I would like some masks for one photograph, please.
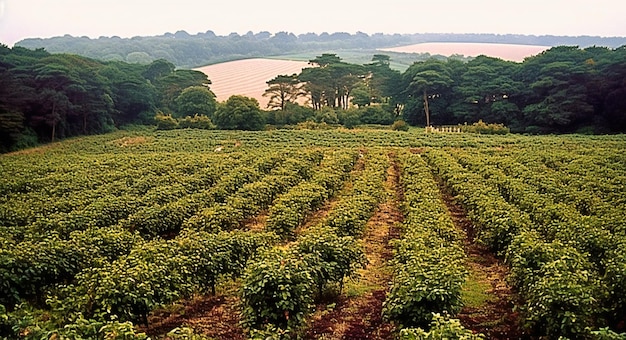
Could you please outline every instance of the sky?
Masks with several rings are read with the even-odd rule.
[[[6,0],[0,0],[0,42],[11,47],[16,42],[25,38],[44,38],[68,34],[93,38],[115,36],[125,37],[156,35],[183,30],[193,34],[210,30],[219,35],[227,35],[233,32],[244,34],[249,31],[256,33],[263,31],[276,32],[285,31],[297,34],[307,33],[362,32],[369,34],[380,33],[478,33],[575,36],[586,35],[610,37],[626,35],[626,1],[608,0],[433,0],[392,0],[378,1],[320,0],[313,1],[279,0],[266,1],[258,0]]]

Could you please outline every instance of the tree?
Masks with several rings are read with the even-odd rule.
[[[233,95],[223,104],[219,105],[215,115],[215,122],[220,129],[233,130],[261,130],[264,126],[263,117],[257,99],[239,95]]]
[[[510,116],[520,111],[517,105],[511,101],[514,97],[519,96],[523,87],[521,83],[512,79],[519,66],[515,63],[485,56],[479,56],[473,60],[467,63],[467,67],[460,78],[460,84],[455,88],[460,100],[456,108],[455,116],[459,119],[459,123],[464,122],[474,122],[481,120],[488,122],[498,122],[508,124],[517,120],[517,117]]]
[[[367,74],[367,72],[363,66],[342,62],[340,58],[334,54],[323,54],[309,61],[309,63],[318,67],[304,68],[298,78],[307,84],[303,88],[310,94],[313,107],[318,110],[325,105],[337,108],[347,109],[349,106],[349,101],[352,90],[360,84]]]
[[[424,62],[417,62],[410,66],[404,74],[405,80],[408,84],[405,91],[411,96],[417,98],[422,96],[426,121],[426,126],[430,126],[430,116],[429,99],[438,98],[441,96],[441,92],[448,89],[452,85],[453,81],[450,74],[450,70],[444,62],[434,59],[430,59]]]
[[[547,127],[554,130],[565,131],[585,120],[585,117],[593,114],[593,107],[587,102],[587,90],[584,85],[587,77],[584,64],[578,64],[574,62],[560,61],[548,63],[542,67],[536,80],[530,84],[533,99],[523,110],[525,117],[531,125]]]
[[[170,74],[175,71],[175,65],[163,59],[158,59],[151,63],[143,74],[145,78],[151,81],[155,81],[157,79]]]
[[[295,103],[300,96],[304,95],[301,89],[301,84],[295,73],[291,75],[279,75],[272,79],[266,82],[269,87],[264,92],[263,96],[271,96],[267,106],[269,108],[279,109],[284,111],[287,104],[290,103]]]
[[[164,76],[156,79],[153,83],[160,97],[160,101],[159,105],[162,110],[168,112],[173,112],[176,108],[175,100],[182,92],[185,89],[192,86],[203,86],[208,87],[211,83],[206,74],[199,71],[191,70],[177,70]]]
[[[176,109],[175,114],[176,117],[182,117],[193,116],[197,114],[212,117],[216,109],[216,105],[217,105],[214,93],[205,86],[191,86],[184,89],[180,95],[175,100]]]

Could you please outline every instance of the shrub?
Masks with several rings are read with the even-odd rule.
[[[397,120],[392,124],[391,129],[395,131],[408,131],[409,129],[409,125],[403,120]]]
[[[289,251],[280,249],[275,249],[266,253],[259,259],[251,263],[244,272],[241,296],[243,324],[252,329],[264,329],[268,324],[272,324],[281,329],[291,329],[296,328],[303,324],[312,304],[312,289],[313,280],[309,272],[309,262],[299,255]]]
[[[433,313],[433,320],[430,325],[430,330],[426,331],[420,328],[414,329],[404,329],[400,331],[400,340],[433,340],[444,339],[453,340],[457,339],[461,340],[471,340],[484,339],[483,334],[475,334],[470,330],[463,327],[458,319],[450,319],[437,313]]]
[[[154,117],[157,126],[157,130],[170,130],[178,128],[178,123],[175,118],[174,118],[170,115],[166,115],[162,113],[156,113],[158,114]]]
[[[216,129],[216,127],[208,116],[200,115],[197,114],[192,117],[188,116],[178,121],[179,128],[189,128],[209,130]]]
[[[485,123],[481,120],[470,125],[464,125],[460,127],[462,132],[482,134],[493,134],[502,135],[510,133],[510,129],[502,124],[489,124]]]

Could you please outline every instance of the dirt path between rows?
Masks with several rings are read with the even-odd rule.
[[[215,296],[201,295],[190,300],[184,301],[175,310],[169,311],[165,309],[156,310],[149,316],[149,327],[140,327],[139,330],[151,336],[161,336],[177,327],[189,327],[194,329],[196,333],[216,339],[238,340],[247,338],[244,330],[240,325],[240,314],[237,305],[239,304],[238,287],[230,286],[226,291],[218,292]],[[295,232],[297,236],[307,229],[323,221],[338,202],[338,197],[333,197],[318,209],[308,214],[304,222]],[[244,221],[242,230],[264,231],[268,213],[266,209],[254,217]],[[364,166],[364,159],[359,159],[351,172],[363,171]],[[345,182],[342,191],[348,191],[351,184],[350,180]],[[236,285],[234,281],[231,285]]]
[[[441,194],[455,225],[467,235],[464,246],[467,258],[467,267],[470,273],[470,278],[475,286],[485,287],[486,291],[480,292],[487,298],[477,306],[465,306],[456,316],[461,322],[463,326],[475,332],[484,334],[487,339],[519,339],[524,337],[519,328],[519,314],[513,311],[513,305],[514,294],[506,280],[509,272],[507,267],[485,247],[475,242],[475,234],[474,227],[468,218],[465,210],[454,198],[439,180]]]
[[[387,172],[387,179],[385,183],[385,188],[389,198],[380,204],[366,225],[363,241],[368,262],[367,267],[359,271],[359,280],[353,284],[355,290],[354,296],[348,297],[343,296],[329,304],[322,303],[317,306],[317,310],[311,317],[304,338],[309,339],[392,339],[394,330],[393,326],[382,319],[382,304],[385,299],[388,286],[392,273],[388,262],[393,256],[389,241],[400,236],[398,225],[403,219],[403,215],[399,209],[399,203],[402,199],[402,193],[400,183],[400,171],[394,155],[390,153],[389,157],[392,163]]]

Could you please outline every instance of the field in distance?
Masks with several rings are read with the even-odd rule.
[[[438,55],[449,56],[457,54],[467,57],[475,57],[479,55],[484,55],[517,62],[521,62],[526,58],[540,53],[550,48],[549,46],[531,45],[506,44],[492,43],[459,43],[437,42],[423,43],[383,49],[379,49],[383,51],[407,53],[428,53],[432,55]]]
[[[247,59],[221,63],[202,67],[195,69],[206,74],[212,83],[210,88],[216,95],[218,102],[226,101],[231,95],[242,95],[257,99],[262,109],[266,109],[270,97],[263,97],[263,93],[268,87],[266,82],[274,78],[278,75],[290,75],[294,73],[300,73],[303,68],[312,66],[304,61],[282,60],[272,59],[256,58],[254,59]]]

